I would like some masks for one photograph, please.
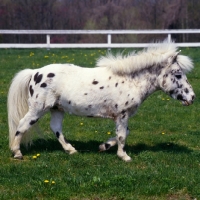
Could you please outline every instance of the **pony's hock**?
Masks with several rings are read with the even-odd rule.
[[[172,42],[168,42],[164,41],[163,43],[152,44],[152,46],[140,52],[131,54],[126,56],[120,55],[115,56],[110,54],[97,60],[97,68],[84,68],[70,64],[52,64],[39,69],[26,69],[19,72],[14,78],[10,87],[8,97],[9,140],[11,149],[15,158],[22,158],[20,147],[21,139],[28,134],[28,130],[32,126],[46,113],[50,110],[51,116],[50,127],[66,152],[73,154],[76,150],[66,139],[63,134],[62,127],[62,123],[65,112],[77,115],[95,117],[100,117],[113,119],[116,124],[116,136],[99,146],[100,151],[105,151],[117,144],[118,148],[117,155],[123,160],[130,161],[131,159],[124,150],[126,137],[129,135],[128,124],[128,119],[135,114],[141,103],[151,94],[157,90],[162,90],[173,98],[181,101],[184,105],[188,105],[192,104],[195,96],[192,88],[188,81],[185,74],[193,68],[193,63],[187,56],[179,55],[176,45]]]

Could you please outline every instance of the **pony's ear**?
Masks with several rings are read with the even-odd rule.
[[[174,55],[169,58],[169,63],[172,64],[175,62],[176,62],[178,54],[179,55],[181,51],[180,49],[179,51],[174,54]]]

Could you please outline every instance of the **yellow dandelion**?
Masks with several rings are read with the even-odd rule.
[[[112,132],[107,132],[108,135],[112,134],[110,133]]]
[[[163,135],[166,133],[162,132],[162,136]]]
[[[49,183],[49,180],[44,180],[44,183]]]
[[[34,156],[31,158],[36,159],[37,159],[37,156]]]
[[[80,125],[83,126],[83,123],[81,121]]]
[[[35,155],[38,157],[41,155],[39,154]]]
[[[55,184],[55,181],[50,182],[53,184]]]

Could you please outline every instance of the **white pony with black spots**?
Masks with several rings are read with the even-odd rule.
[[[117,144],[118,146],[117,154],[123,161],[130,161],[131,159],[124,150],[126,137],[129,135],[128,122],[129,118],[135,114],[139,106],[149,95],[160,89],[173,98],[181,101],[185,105],[189,105],[193,103],[195,95],[191,86],[187,80],[186,73],[193,69],[193,64],[190,58],[180,54],[175,43],[164,41],[164,42],[153,44],[148,48],[135,54],[135,52],[125,56],[120,54],[115,56],[111,54],[100,57],[97,61],[97,67],[93,68],[87,68],[81,67],[71,64],[53,64],[37,69],[26,69],[19,72],[13,79],[9,90],[8,99],[9,142],[14,158],[19,159],[23,158],[20,148],[22,137],[27,135],[30,128],[34,124],[45,114],[50,111],[51,115],[50,127],[67,153],[72,154],[78,151],[67,141],[63,134],[62,123],[65,112],[80,116],[110,118],[116,123],[116,136],[107,141],[99,146],[100,151],[104,151]]]

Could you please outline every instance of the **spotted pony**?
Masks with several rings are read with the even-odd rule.
[[[131,160],[124,149],[125,145],[125,140],[129,133],[128,124],[128,119],[135,114],[139,106],[149,95],[160,89],[173,98],[181,101],[183,105],[189,105],[193,103],[195,95],[191,86],[189,83],[185,74],[193,68],[193,64],[190,58],[180,54],[175,43],[164,41],[160,43],[153,44],[148,48],[137,53],[133,52],[128,55],[116,55],[108,54],[99,58],[95,68],[85,68],[70,64],[53,64],[37,69],[26,69],[19,72],[14,78],[9,89],[8,100],[9,141],[11,150],[14,154],[14,158],[19,159],[23,158],[20,148],[21,138],[29,134],[28,130],[45,114],[50,111],[51,115],[50,126],[52,130],[66,152],[70,154],[77,152],[75,148],[71,145],[63,135],[62,126],[63,117],[65,112],[80,116],[110,118],[116,123],[116,136],[107,141],[99,146],[100,151],[105,151],[117,144],[118,146],[117,154],[122,160],[127,161]]]

